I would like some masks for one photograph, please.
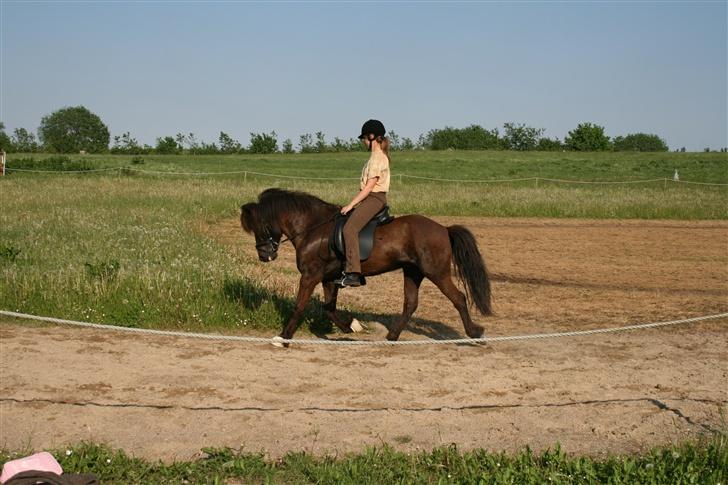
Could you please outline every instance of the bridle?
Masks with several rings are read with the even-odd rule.
[[[266,246],[270,246],[270,250],[275,255],[280,245],[286,242],[295,240],[298,237],[305,234],[334,220],[339,213],[338,210],[329,218],[320,223],[313,226],[305,230],[279,241],[275,241],[271,233],[269,226],[264,226],[264,232],[267,239],[263,242],[255,244],[256,250]]]

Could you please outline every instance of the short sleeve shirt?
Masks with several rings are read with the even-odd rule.
[[[364,188],[368,180],[375,177],[378,177],[377,182],[372,191],[373,192],[383,192],[385,193],[389,191],[390,181],[389,159],[387,157],[383,152],[373,152],[368,161],[363,168],[360,183],[360,189]]]

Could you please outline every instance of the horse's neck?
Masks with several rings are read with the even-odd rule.
[[[335,213],[338,209],[335,206],[322,208],[315,211],[307,212],[299,212],[287,214],[283,217],[279,217],[279,221],[281,229],[288,238],[292,238],[303,235],[309,230],[315,229],[317,225],[323,224],[333,217]]]

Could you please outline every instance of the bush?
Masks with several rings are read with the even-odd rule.
[[[536,149],[539,141],[539,137],[544,133],[545,129],[529,127],[524,124],[504,123],[504,129],[503,144],[506,149],[522,151]]]
[[[457,149],[472,150],[502,149],[502,144],[497,129],[487,130],[475,124],[465,128],[459,129],[451,127],[447,127],[440,129],[431,130],[421,141],[424,148],[435,150]]]
[[[564,145],[562,143],[558,138],[554,139],[544,138],[540,138],[536,147],[536,150],[543,151],[560,151],[564,149]]]
[[[604,134],[604,127],[599,126],[591,123],[580,123],[575,130],[570,131],[564,141],[567,148],[576,151],[604,151],[610,149],[610,142],[609,137]]]
[[[251,141],[248,149],[250,153],[263,154],[268,154],[278,152],[277,137],[275,130],[269,134],[263,133],[258,134],[256,133],[251,133]]]
[[[158,154],[177,154],[181,152],[181,146],[178,146],[178,144],[174,137],[168,136],[162,138],[157,138],[157,143],[154,150]]]
[[[98,168],[96,165],[86,160],[73,160],[67,156],[60,155],[51,157],[41,160],[36,160],[33,158],[28,158],[12,159],[8,160],[6,168],[8,173],[12,173],[13,169],[49,171],[88,171]]]
[[[664,140],[654,134],[636,133],[634,134],[630,134],[624,137],[615,137],[613,145],[615,151],[628,151],[651,152],[657,152],[668,151],[668,147]]]

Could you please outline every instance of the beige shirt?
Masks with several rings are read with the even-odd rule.
[[[389,159],[382,151],[372,152],[372,153],[368,161],[363,168],[360,183],[360,190],[364,189],[367,182],[370,178],[378,177],[377,183],[375,185],[372,192],[383,192],[385,193],[389,191],[390,181]]]

